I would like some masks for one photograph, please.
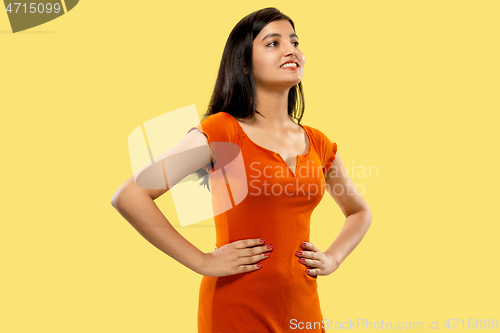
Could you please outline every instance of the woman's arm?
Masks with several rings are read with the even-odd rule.
[[[354,184],[346,172],[340,156],[337,153],[336,157],[326,175],[326,186],[329,193],[339,206],[346,218],[344,225],[340,232],[332,244],[324,253],[330,256],[336,262],[337,268],[357,246],[361,241],[371,224],[372,218],[372,214],[370,208],[357,190]]]
[[[111,200],[112,205],[141,235],[157,248],[188,268],[202,275],[211,276],[226,276],[260,269],[261,264],[254,264],[268,257],[263,254],[272,251],[262,244],[265,243],[259,239],[249,239],[241,240],[228,244],[210,253],[205,253],[201,251],[182,236],[170,223],[155,204],[154,200],[166,192],[185,177],[211,162],[211,157],[203,152],[209,150],[206,137],[196,129],[188,133],[179,144],[158,158],[154,164],[144,170],[137,178],[137,182],[145,187],[159,188],[161,184],[167,189],[159,190],[148,189],[138,186],[133,175],[121,185],[114,194]],[[163,166],[167,171],[163,173]]]
[[[338,153],[335,159],[325,176],[327,190],[337,203],[346,217],[346,220],[342,229],[332,244],[326,251],[322,252],[312,242],[305,242],[301,244],[304,251],[298,251],[295,253],[299,260],[304,266],[309,267],[304,272],[311,276],[326,275],[333,273],[360,242],[366,233],[371,223],[372,217],[371,212],[368,206],[345,171],[342,161]]]
[[[204,262],[204,253],[189,242],[175,229],[158,208],[154,200],[165,193],[179,181],[188,175],[210,162],[210,157],[205,154],[182,154],[198,147],[207,145],[205,137],[200,132],[193,130],[186,135],[178,145],[157,159],[156,165],[144,170],[138,179],[157,167],[161,159],[168,165],[169,157],[177,154],[176,159],[183,167],[169,167],[168,181],[163,179],[163,173],[160,173],[161,179],[154,179],[154,181],[149,177],[149,183],[164,183],[166,188],[162,190],[149,189],[138,186],[133,176],[126,180],[115,192],[111,200],[112,205],[143,237],[160,250],[192,270],[201,274]]]

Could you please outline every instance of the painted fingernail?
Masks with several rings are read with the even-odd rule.
[[[262,264],[260,263],[256,265],[257,267],[261,268],[262,266]]]
[[[265,241],[264,237],[263,239],[262,237],[260,240],[261,243],[264,243]]]
[[[268,253],[264,253],[264,256],[269,257],[270,255],[269,251]]]
[[[303,252],[301,251],[296,251],[295,254],[299,256],[303,254]]]
[[[308,269],[304,271],[307,273],[310,273],[310,270]]]
[[[305,242],[301,244],[301,246],[306,247],[307,246],[307,242],[306,244]]]
[[[271,244],[269,245],[267,245],[268,250],[269,249],[272,249],[273,247],[273,245]]]
[[[301,258],[300,257],[299,262],[304,263],[306,260],[307,259]]]

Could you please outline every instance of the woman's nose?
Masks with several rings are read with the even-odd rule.
[[[297,50],[294,46],[290,44],[289,46],[285,48],[285,55],[287,56],[292,55],[297,56]]]

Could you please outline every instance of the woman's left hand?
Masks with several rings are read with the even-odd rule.
[[[312,276],[325,276],[330,274],[334,272],[339,266],[336,260],[330,255],[321,251],[315,247],[315,245],[309,242],[305,242],[301,244],[303,251],[298,251],[295,253],[297,257],[299,257],[298,261],[309,268],[304,271],[309,275]]]

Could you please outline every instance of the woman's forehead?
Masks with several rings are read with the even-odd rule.
[[[257,41],[262,41],[270,37],[297,37],[294,30],[292,26],[288,20],[282,19],[284,20],[279,20],[271,22],[264,27],[256,37]]]

